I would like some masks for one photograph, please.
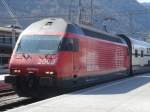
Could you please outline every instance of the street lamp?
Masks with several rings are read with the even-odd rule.
[[[90,0],[90,3],[88,2],[90,5],[91,6],[87,8],[87,6],[85,9],[85,6],[82,6],[82,0],[79,0],[79,8],[78,19],[78,23],[87,24],[85,25],[90,25],[90,27],[93,23],[93,11],[94,13],[93,6],[93,0]]]
[[[81,0],[79,0],[79,7],[78,20],[78,24],[80,24],[81,16],[81,6],[82,8],[81,4],[82,6]]]

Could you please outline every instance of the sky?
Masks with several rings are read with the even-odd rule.
[[[145,2],[146,2],[150,3],[150,0],[136,0],[142,3]]]

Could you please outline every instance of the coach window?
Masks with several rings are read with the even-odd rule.
[[[135,49],[135,57],[138,57],[138,51],[139,50]]]
[[[144,55],[144,51],[142,49],[141,53],[141,57],[145,56]]]
[[[148,65],[150,65],[150,60],[148,60]]]
[[[147,48],[147,53],[150,53],[150,48]]]

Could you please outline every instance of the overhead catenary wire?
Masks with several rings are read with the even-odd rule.
[[[21,26],[21,25],[17,17],[14,13],[12,8],[8,6],[8,4],[4,1],[6,0],[1,0],[1,1],[3,5],[4,6],[11,17],[16,23],[17,26]]]
[[[141,9],[135,10],[121,11],[117,11],[113,13],[109,14],[104,13],[104,11],[95,12],[95,10],[92,4],[93,4],[91,0],[91,15],[90,12],[88,13],[89,15],[84,14],[85,12],[83,11],[81,11],[82,4],[81,1],[82,0],[79,0],[79,6],[80,6],[79,8],[80,10],[73,10],[76,11],[80,11],[82,12],[76,13],[72,13],[69,11],[69,14],[65,13],[67,14],[53,14],[41,15],[43,14],[28,16],[29,15],[25,16],[18,16],[14,15],[12,10],[10,7],[9,13],[11,16],[12,17],[1,16],[0,21],[7,21],[11,22],[15,20],[16,21],[20,20],[21,21],[30,22],[31,20],[31,22],[35,21],[39,19],[51,17],[62,17],[70,19],[72,16],[72,14],[80,14],[75,16],[78,17],[79,15],[79,20],[83,20],[80,23],[82,24],[85,18],[86,19],[84,16],[90,16],[92,17],[89,17],[92,25],[93,25],[93,17],[95,16],[97,18],[105,18],[103,19],[110,18],[108,19],[112,18],[113,19],[114,17],[116,21],[116,17],[118,20],[118,17],[125,16],[129,18],[127,19],[131,22],[129,23],[130,25],[130,31],[126,33],[131,34],[135,33],[133,25],[133,23],[132,23],[134,18],[132,18],[140,15],[143,15],[150,14],[150,9]],[[8,10],[9,6],[7,4],[3,3]],[[5,2],[5,0],[2,0],[2,2]],[[74,3],[71,2],[73,6]],[[83,6],[82,10],[84,8]],[[71,9],[72,8],[68,9],[69,10]],[[82,15],[83,13],[83,15],[85,15],[83,16]],[[74,18],[73,20],[75,20]]]
[[[66,17],[71,15],[67,14],[60,14],[56,15],[58,14],[52,14],[44,15],[38,14],[40,15],[26,16],[14,16],[10,17],[6,16],[1,16],[0,20],[1,18],[1,20],[4,19],[30,19],[39,18],[48,17],[52,17],[55,16],[53,17],[65,16]],[[150,10],[145,10],[147,9],[143,10],[132,10],[124,12],[119,11],[115,13],[113,13],[109,15],[106,15],[110,17],[117,16],[124,16],[137,15],[146,14],[150,14]],[[92,15],[95,16],[100,16],[105,14],[99,13],[94,13],[94,10]],[[141,11],[143,12],[140,12]]]

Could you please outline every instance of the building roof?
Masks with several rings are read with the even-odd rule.
[[[12,32],[13,29],[17,32],[20,33],[23,31],[20,29],[16,29],[15,27],[15,29],[10,27],[11,28],[7,27],[4,27],[0,26],[0,31],[8,32]]]

